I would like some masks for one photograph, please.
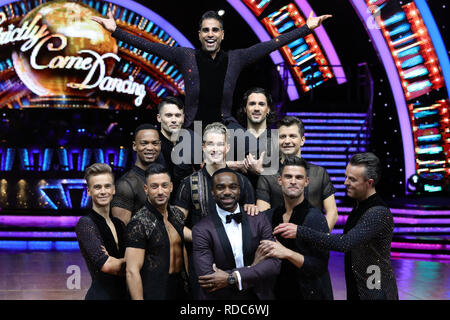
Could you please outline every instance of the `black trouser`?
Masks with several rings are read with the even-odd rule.
[[[169,274],[166,293],[166,300],[186,300],[186,293],[184,287],[184,281],[181,275],[181,273],[176,273],[172,274]]]

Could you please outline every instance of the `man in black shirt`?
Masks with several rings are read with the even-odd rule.
[[[344,234],[331,234],[314,230],[305,226],[299,226],[288,223],[282,223],[274,229],[274,233],[284,238],[293,239],[304,241],[321,250],[333,250],[345,252],[345,275],[348,300],[398,300],[398,291],[394,274],[390,259],[391,243],[393,235],[394,224],[393,217],[387,205],[376,192],[375,187],[381,177],[380,161],[374,154],[369,152],[354,155],[347,166],[345,184],[348,196],[356,200],[356,204],[349,216],[344,227]]]
[[[201,50],[182,47],[171,47],[164,44],[152,42],[126,32],[117,27],[112,13],[108,12],[108,19],[97,17],[92,17],[93,20],[99,23],[108,31],[112,32],[112,36],[137,48],[155,54],[163,59],[176,64],[180,69],[185,81],[185,100],[186,110],[185,127],[191,127],[194,120],[202,120],[204,129],[207,124],[217,121],[222,121],[231,127],[238,123],[232,116],[232,103],[235,86],[240,73],[243,68],[273,51],[278,49],[301,37],[305,36],[332,15],[326,15],[315,17],[309,16],[305,25],[271,40],[257,44],[246,49],[241,49],[226,51],[221,50],[221,43],[224,38],[223,20],[216,12],[208,11],[202,17],[199,24],[199,39],[202,46]]]
[[[161,125],[160,135],[161,143],[161,152],[164,157],[168,171],[172,178],[172,182],[174,186],[174,190],[177,190],[182,179],[193,173],[195,161],[194,157],[195,149],[194,133],[188,129],[181,129],[184,122],[184,107],[181,101],[175,97],[169,96],[162,99],[158,106],[158,111],[157,120]],[[177,153],[177,147],[181,142],[183,145],[179,153]],[[171,194],[171,203],[175,196],[175,192]],[[182,143],[184,139],[187,139],[187,143]],[[184,152],[188,153],[185,160]]]
[[[159,164],[155,164],[146,171],[146,178],[145,191],[147,198],[145,204],[131,219],[127,227],[127,235],[125,256],[126,264],[127,282],[132,300],[180,300],[186,297],[185,288],[187,284],[187,279],[185,271],[183,237],[183,213],[175,208],[168,205],[169,198],[173,188],[167,169]]]
[[[305,196],[311,205],[325,211],[325,214],[330,230],[332,230],[337,221],[338,217],[334,194],[335,190],[326,171],[323,167],[308,163],[307,172],[310,182],[308,186],[305,190]],[[294,155],[301,158],[301,147],[305,144],[304,127],[303,122],[296,117],[286,116],[277,123],[280,160],[280,167],[287,155]],[[264,211],[270,208],[275,208],[284,204],[281,188],[278,183],[278,173],[271,175],[261,175],[258,180],[256,194],[259,211]]]
[[[317,249],[312,245],[303,241],[278,237],[276,242],[263,240],[259,248],[264,258],[269,257],[282,259],[281,270],[276,282],[275,291],[275,299],[324,300],[333,300],[333,294],[330,277],[328,270],[328,261],[329,255],[328,251]],[[289,222],[295,225],[302,225],[321,232],[329,232],[327,222],[320,210],[311,206],[303,193],[310,182],[306,172],[307,164],[305,160],[295,156],[288,156],[280,170],[278,181],[281,187],[284,199],[284,206],[264,212],[272,223],[273,229],[281,223]]]
[[[272,149],[272,132],[268,127],[273,121],[275,117],[273,110],[273,102],[271,94],[264,89],[256,87],[248,90],[244,95],[238,115],[240,122],[246,124],[246,129],[241,127],[233,131],[234,156],[237,161],[231,161],[226,163],[230,168],[243,171],[249,178],[256,189],[258,177],[263,171],[265,166],[270,165],[270,160],[274,161],[278,161],[278,150],[275,155]],[[274,155],[276,159],[269,159]]]
[[[158,131],[156,127],[150,124],[144,124],[137,127],[134,134],[133,149],[136,153],[136,160],[135,165],[118,180],[116,184],[116,193],[111,203],[112,215],[120,219],[127,225],[132,215],[144,205],[146,199],[146,195],[144,191],[145,179],[145,170],[152,164],[156,162],[165,163],[163,157],[160,157],[161,143]]]

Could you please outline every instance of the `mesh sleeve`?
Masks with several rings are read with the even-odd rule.
[[[324,168],[323,170],[322,181],[322,201],[326,199],[330,196],[334,194],[335,194],[336,190],[333,185],[327,172]]]
[[[243,204],[254,204],[255,202],[255,193],[252,185],[247,177],[243,175],[240,175],[241,179],[241,186],[240,203]]]
[[[109,257],[101,250],[101,246],[104,244],[99,231],[96,225],[90,218],[86,217],[79,218],[79,220],[75,228],[75,230],[80,249],[86,255],[85,258],[90,260],[99,272]]]
[[[256,196],[257,199],[260,200],[266,201],[267,203],[271,203],[270,198],[270,188],[269,183],[266,177],[264,176],[260,176],[258,179],[257,183]]]
[[[130,184],[124,179],[120,179],[116,184],[116,192],[111,203],[111,208],[115,207],[119,207],[128,210],[132,213],[134,206],[134,200],[135,194]]]

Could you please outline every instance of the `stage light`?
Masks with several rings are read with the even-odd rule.
[[[220,10],[216,13],[220,16],[223,16],[225,14],[225,10]]]
[[[409,192],[415,193],[419,193],[424,191],[424,183],[423,179],[420,175],[416,174],[414,174],[408,179],[407,188]]]

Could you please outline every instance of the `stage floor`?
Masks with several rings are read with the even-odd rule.
[[[91,282],[89,273],[80,252],[76,251],[62,252],[0,252],[0,300],[76,300],[83,299]],[[399,289],[399,296],[401,300],[450,300],[450,263],[405,259],[393,259],[392,261]],[[344,270],[344,254],[331,251],[329,265],[335,300],[346,300]],[[78,284],[72,279],[73,271],[66,272],[70,266],[78,266],[81,273],[79,288],[67,288]]]

